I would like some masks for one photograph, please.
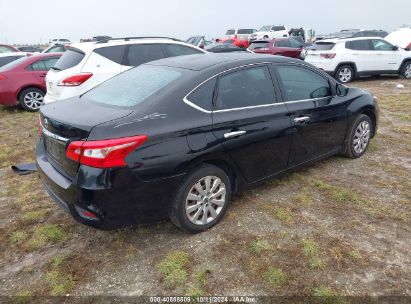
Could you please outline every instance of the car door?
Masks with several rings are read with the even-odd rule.
[[[125,51],[124,59],[123,64],[120,71],[124,71],[136,66],[152,61],[160,59],[167,57],[163,49],[161,44],[157,43],[158,44],[145,44],[139,43],[141,44],[132,44],[128,45]]]
[[[397,48],[394,48],[394,46],[386,41],[382,39],[373,39],[372,41],[375,53],[378,58],[376,62],[379,71],[389,71],[393,72],[398,70],[402,62],[400,53]]]
[[[377,58],[375,54],[374,48],[372,44],[372,39],[362,39],[360,40],[353,40],[346,43],[346,47],[349,51],[351,60],[356,64],[357,72],[372,71],[377,70],[377,67],[379,64],[378,60],[382,58]]]
[[[213,121],[213,133],[221,142],[225,150],[236,165],[247,182],[251,183],[272,175],[286,168],[291,144],[291,134],[289,133],[291,125],[287,108],[283,103],[277,101],[278,97],[272,79],[268,65],[263,64],[238,68],[225,73],[218,77],[217,93],[214,100]]]
[[[274,66],[277,74],[279,81],[283,99],[290,113],[290,117],[294,132],[292,142],[292,146],[288,165],[292,167],[317,158],[340,151],[343,147],[345,136],[347,130],[346,111],[347,104],[346,99],[342,97],[334,96],[329,79],[313,69],[297,64],[283,64]]]

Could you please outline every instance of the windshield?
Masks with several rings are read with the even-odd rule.
[[[179,70],[167,67],[145,65],[141,65],[118,75],[112,78],[86,93],[80,97],[83,98],[100,103],[117,106],[128,107],[134,106],[144,101],[148,98],[176,80],[183,75],[182,74],[181,70]]]
[[[12,69],[16,67],[26,60],[29,57],[22,57],[20,58],[15,60],[5,65],[0,68],[0,71],[4,71]]]
[[[271,27],[271,25],[265,25],[267,26],[263,26],[262,29],[261,27],[259,31],[261,32],[266,31],[270,31]]]

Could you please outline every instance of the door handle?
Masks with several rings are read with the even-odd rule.
[[[235,138],[246,134],[248,132],[244,131],[233,131],[235,132],[226,133],[224,134],[224,138],[228,139],[232,138]]]
[[[308,116],[303,116],[305,117],[300,117],[294,118],[294,122],[297,123],[301,123],[306,122],[310,120],[310,117]]]

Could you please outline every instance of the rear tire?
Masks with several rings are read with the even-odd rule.
[[[409,62],[404,63],[402,67],[401,66],[400,75],[406,79],[411,79],[411,61],[407,61]]]
[[[374,127],[371,120],[369,116],[361,114],[356,119],[351,127],[346,144],[345,150],[343,154],[345,156],[353,159],[361,157],[366,151],[369,145]]]
[[[353,67],[349,65],[343,65],[339,67],[338,67],[335,73],[335,79],[336,79],[342,83],[348,83],[354,80],[355,76],[355,72]]]
[[[35,112],[39,110],[40,108],[44,103],[44,99],[45,93],[41,90],[37,88],[32,87],[24,90],[20,93],[19,98],[19,103],[22,108],[27,111],[31,112]]]
[[[229,204],[231,196],[231,182],[225,171],[213,165],[205,164],[188,174],[183,183],[175,195],[170,218],[174,224],[182,229],[191,233],[199,233],[211,228],[219,222],[224,215]]]

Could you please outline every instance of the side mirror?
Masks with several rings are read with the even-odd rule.
[[[345,97],[348,93],[349,92],[349,88],[341,84],[337,84],[336,87],[336,95],[341,97]]]
[[[395,51],[396,51],[400,48],[398,46],[394,46],[391,48]]]

